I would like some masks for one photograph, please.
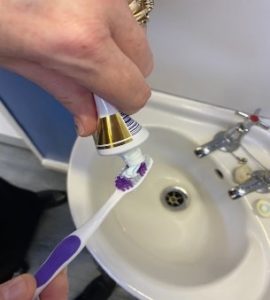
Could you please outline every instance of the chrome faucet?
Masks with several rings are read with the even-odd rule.
[[[200,158],[204,157],[216,150],[221,150],[225,152],[232,152],[238,149],[240,145],[241,140],[250,130],[253,125],[257,125],[265,129],[269,129],[269,126],[265,125],[260,119],[259,113],[261,109],[257,109],[253,114],[249,115],[245,113],[237,111],[236,110],[236,114],[241,116],[245,119],[243,122],[236,124],[236,126],[231,127],[226,131],[222,131],[217,133],[211,141],[198,147],[194,151],[195,155]]]
[[[261,193],[269,193],[270,191],[270,170],[259,170],[255,171],[251,174],[251,178],[249,179],[245,182],[237,186],[230,189],[228,193],[230,197],[234,200],[239,198],[245,195],[255,191]]]

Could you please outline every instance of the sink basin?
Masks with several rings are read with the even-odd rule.
[[[154,92],[153,98],[144,110],[133,117],[149,130],[151,136],[142,146],[143,151],[153,157],[154,165],[148,176],[140,187],[123,198],[88,242],[87,248],[104,270],[124,288],[138,299],[171,300],[177,299],[194,300],[200,299],[261,300],[270,298],[269,286],[270,278],[269,274],[270,260],[269,230],[254,213],[248,199],[233,201],[228,198],[228,189],[233,186],[230,173],[237,162],[231,155],[217,152],[204,159],[197,159],[193,152],[197,145],[209,140],[212,133],[216,133],[232,116],[232,112],[222,109],[217,114],[217,109],[205,104],[189,101]],[[114,191],[114,179],[124,165],[119,157],[101,157],[97,154],[92,138],[78,138],[73,148],[68,176],[68,189],[70,209],[76,226],[80,226],[96,212]]]

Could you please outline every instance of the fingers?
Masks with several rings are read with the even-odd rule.
[[[96,60],[93,56],[89,65],[87,59],[81,65],[83,68],[70,71],[70,74],[84,86],[88,87],[92,91],[117,107],[121,111],[130,114],[135,112],[145,105],[151,94],[151,91],[138,67],[123,53],[111,38],[106,38],[99,49]]]
[[[50,28],[49,32],[53,32],[56,34],[49,39],[44,41],[45,52],[41,56],[42,65],[49,69],[52,69],[65,76],[71,77],[75,80],[82,86],[102,97],[122,111],[129,114],[137,111],[144,105],[150,96],[151,92],[149,87],[145,80],[144,76],[148,74],[152,68],[152,55],[142,28],[136,22],[131,13],[125,0],[105,1],[95,2],[95,9],[88,8],[89,12],[83,22],[79,22],[75,27],[73,23],[65,25],[65,31],[59,29],[59,27]]]
[[[5,283],[0,285],[0,300],[32,300],[35,292],[36,286],[36,282],[33,276],[28,274],[24,274],[13,279]],[[55,278],[41,294],[40,300],[68,300],[68,285],[67,272],[68,271],[64,270]]]
[[[68,298],[68,285],[67,272],[68,271],[64,270],[56,277],[41,294],[41,300],[67,300]]]
[[[110,2],[113,7],[109,12],[108,18],[110,19],[110,25],[112,36],[118,46],[137,66],[146,78],[151,72],[153,68],[153,58],[151,50],[148,42],[146,36],[146,32],[145,28],[138,24],[131,12],[126,0],[119,0],[117,4]]]
[[[73,114],[75,123],[77,128],[77,133],[82,136],[86,136],[92,134],[96,129],[96,113],[94,101],[92,95],[89,90],[81,86],[68,77],[58,74],[51,70],[46,69],[34,63],[21,60],[13,60],[5,63],[5,67],[29,79],[45,89],[50,93],[58,100]]]
[[[26,274],[17,277],[5,283],[0,285],[0,300],[32,300],[36,286],[35,279],[30,275]]]
[[[20,34],[14,47],[13,57],[21,57],[18,65],[11,63],[13,70],[35,82],[50,92],[74,114],[80,135],[86,135],[94,131],[96,125],[95,118],[95,107],[90,92],[96,93],[125,113],[133,113],[142,108],[152,93],[144,78],[151,72],[153,64],[152,55],[143,29],[138,25],[133,17],[125,0],[116,0],[112,1],[102,0],[82,0],[80,1],[57,2],[57,6],[53,1],[42,2],[44,7],[30,17],[26,14],[21,14],[21,22],[24,26],[24,34]]]

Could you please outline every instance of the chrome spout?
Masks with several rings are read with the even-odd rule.
[[[200,158],[204,157],[213,152],[219,149],[220,150],[227,152],[232,152],[236,150],[240,145],[240,140],[243,135],[243,131],[239,130],[240,126],[239,127],[231,129],[227,131],[222,131],[217,133],[211,141],[205,144],[198,147],[194,150],[195,155]]]
[[[266,193],[270,193],[270,171],[268,170],[259,170],[253,172],[250,179],[243,183],[238,186],[231,188],[228,192],[229,196],[234,200],[238,199],[252,192]]]
[[[265,129],[269,129],[269,127],[263,123],[260,119],[259,115],[260,109],[257,109],[253,114],[249,115],[239,112],[235,112],[240,116],[244,117],[244,121],[233,126],[229,128],[225,131],[218,132],[211,141],[205,144],[198,147],[194,150],[195,155],[200,158],[204,157],[216,150],[220,150],[226,152],[232,152],[236,150],[240,147],[241,141],[244,136],[249,132],[252,126],[256,125],[261,127]]]

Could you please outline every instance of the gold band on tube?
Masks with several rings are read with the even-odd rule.
[[[105,149],[117,147],[124,144],[131,142],[133,140],[132,136],[127,127],[123,119],[120,114],[121,113],[116,113],[116,114],[103,117],[98,120],[97,130],[94,135],[95,144],[98,149]]]

